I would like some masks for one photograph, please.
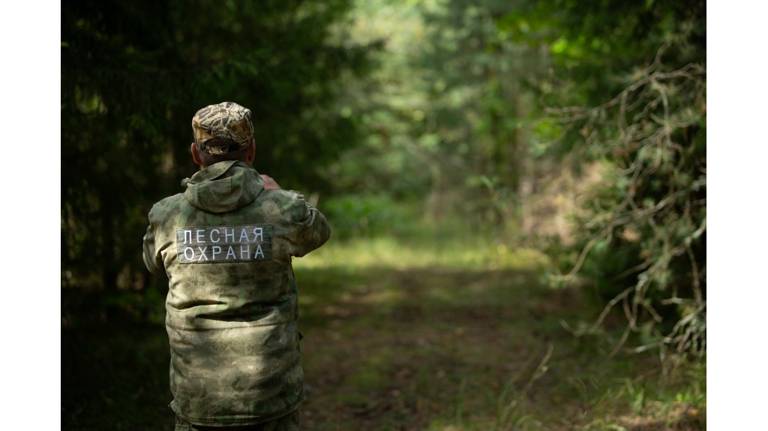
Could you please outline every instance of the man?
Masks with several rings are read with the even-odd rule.
[[[298,193],[283,190],[269,177],[261,176],[250,166],[256,156],[250,110],[231,101],[201,108],[192,119],[194,141],[190,148],[193,161],[202,169],[181,183],[187,190],[157,202],[149,213],[149,223],[143,245],[143,255],[146,266],[152,272],[164,269],[170,281],[166,302],[166,326],[171,350],[170,383],[173,400],[170,405],[176,416],[176,430],[232,429],[245,430],[299,430],[297,409],[303,398],[303,373],[300,363],[299,333],[297,327],[297,289],[291,261],[319,247],[329,238],[330,229],[324,216]]]

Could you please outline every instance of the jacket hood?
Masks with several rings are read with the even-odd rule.
[[[182,180],[182,186],[186,186],[184,196],[191,205],[202,210],[213,213],[222,213],[229,212],[248,205],[253,202],[263,189],[263,181],[257,171],[240,161],[229,160],[215,163],[199,171],[190,178]]]

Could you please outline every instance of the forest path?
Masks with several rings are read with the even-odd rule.
[[[658,381],[661,370],[654,358],[634,356],[611,359],[607,355],[612,345],[599,337],[578,338],[563,328],[594,317],[584,310],[596,311],[577,289],[550,289],[541,284],[541,269],[505,269],[373,268],[356,271],[332,268],[304,270],[297,273],[301,289],[304,362],[309,399],[303,411],[303,422],[312,430],[433,430],[604,429],[613,424],[630,429],[699,429],[698,412],[678,409],[663,417],[643,411],[644,400],[634,407],[631,402],[646,392],[645,383]]]
[[[567,309],[568,296],[561,293],[550,298],[536,287],[535,273],[507,271],[416,269],[396,270],[370,269],[356,277],[333,277],[320,271],[308,276],[302,291],[305,366],[310,398],[305,410],[305,421],[309,429],[363,429],[378,430],[401,429],[437,429],[477,422],[479,416],[496,416],[499,398],[510,397],[524,388],[551,345],[552,333],[545,327],[558,325],[555,315],[549,312],[552,308]],[[348,280],[344,286],[315,284],[314,280]],[[514,416],[513,406],[506,416]]]
[[[610,359],[607,355],[611,345],[601,337],[576,337],[564,329],[563,322],[574,325],[594,316],[578,290],[545,288],[540,282],[540,269],[465,269],[367,267],[298,267],[296,273],[300,291],[300,326],[304,336],[302,346],[308,399],[302,410],[303,429],[322,431],[430,430],[437,431],[479,430],[511,430],[630,429],[634,430],[703,429],[703,413],[674,402],[676,387],[689,388],[690,372],[661,389],[658,362],[649,356],[626,356]],[[65,430],[171,430],[167,373],[168,350],[164,327],[155,325],[66,330],[63,334],[62,384],[67,386],[67,398],[62,400],[62,419]],[[703,369],[692,378],[703,380]]]

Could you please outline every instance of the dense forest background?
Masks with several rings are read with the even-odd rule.
[[[359,429],[362,424],[424,429],[572,429],[530,406],[543,399],[578,398],[583,405],[564,415],[587,429],[703,429],[703,365],[706,349],[706,64],[705,3],[701,1],[465,1],[461,0],[200,2],[158,1],[81,1],[62,4],[62,226],[63,422],[72,429],[100,429],[101,419],[82,414],[89,407],[116,412],[112,429],[136,429],[136,413],[155,402],[142,429],[153,429],[167,402],[163,349],[164,277],[150,278],[141,261],[141,239],[152,202],[181,191],[180,180],[196,172],[188,153],[193,113],[208,104],[231,100],[252,109],[255,121],[258,171],[272,175],[284,188],[304,191],[328,217],[334,229],[332,243],[296,266],[300,284],[305,281],[306,326],[317,329],[316,357],[333,358],[336,319],[353,331],[364,294],[389,302],[366,312],[401,319],[399,306],[412,306],[411,283],[420,283],[427,298],[465,312],[479,328],[507,328],[498,337],[543,335],[531,345],[495,352],[501,362],[512,350],[523,355],[517,379],[463,411],[454,399],[431,404],[401,396],[405,412],[360,398],[359,393],[376,393],[406,369],[390,356],[349,365],[363,374],[354,379],[318,359],[306,367],[344,375],[340,381],[314,382],[317,391],[340,385],[354,394],[311,402],[305,419],[316,429]],[[103,371],[104,378],[131,381],[141,369],[155,376],[139,388],[71,389],[67,379],[82,378],[90,365],[121,356]],[[557,382],[575,380],[572,388],[547,395],[534,390],[556,363],[573,365]],[[465,368],[444,366],[451,394],[460,392],[475,376]],[[438,316],[421,309],[418,324],[437,328]],[[392,329],[378,334],[383,348],[393,345]],[[532,306],[525,319],[504,313]],[[588,368],[595,360],[611,371]],[[483,347],[497,342],[472,338]]]

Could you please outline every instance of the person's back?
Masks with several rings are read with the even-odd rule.
[[[170,282],[166,303],[166,327],[171,348],[170,384],[174,399],[171,406],[181,424],[204,426],[233,426],[265,423],[294,412],[303,398],[303,379],[299,346],[297,288],[291,265],[292,256],[301,256],[322,245],[329,238],[330,230],[324,216],[295,192],[266,188],[263,178],[243,160],[220,160],[206,166],[185,182],[186,191],[159,201],[150,212],[144,252],[145,263],[150,270],[164,268]]]

